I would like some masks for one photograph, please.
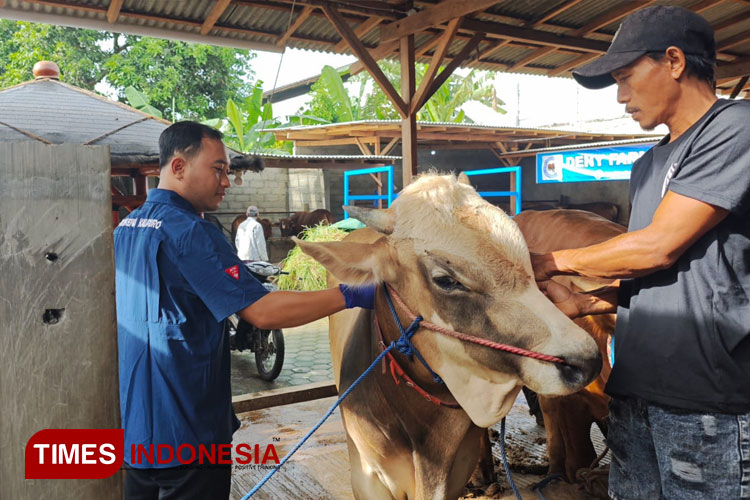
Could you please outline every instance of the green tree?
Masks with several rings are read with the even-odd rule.
[[[231,98],[244,98],[252,90],[250,61],[255,56],[247,51],[167,40],[24,22],[0,21],[0,88],[30,80],[32,64],[42,59],[54,60],[61,68],[61,81],[90,90],[99,82],[105,81],[115,89],[120,100],[126,101],[125,89],[130,86],[143,93],[154,108],[160,109],[169,119],[214,117],[223,115],[225,103]]]
[[[91,90],[102,79],[101,66],[105,58],[105,52],[98,46],[113,35],[102,32],[59,27],[51,25],[0,20],[0,88],[6,87],[33,79],[32,66],[41,59],[56,61],[61,68],[61,80],[74,85]]]

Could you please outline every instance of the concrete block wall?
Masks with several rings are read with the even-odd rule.
[[[232,185],[228,191],[224,201],[216,215],[227,229],[231,229],[231,223],[237,215],[244,213],[249,205],[257,205],[262,216],[276,222],[279,218],[286,217],[289,211],[288,198],[289,184],[288,169],[268,168],[259,173],[246,172],[243,176],[243,185],[236,186],[232,175]]]
[[[322,169],[288,169],[288,209],[293,212],[298,211],[312,211],[318,209],[330,209],[326,195],[324,174]]]

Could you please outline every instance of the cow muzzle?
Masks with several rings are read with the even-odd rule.
[[[600,352],[597,352],[595,357],[579,358],[575,357],[569,358],[564,358],[564,363],[559,363],[554,365],[556,369],[560,372],[560,377],[564,383],[572,388],[578,388],[583,387],[589,384],[599,375],[602,365],[602,357]]]

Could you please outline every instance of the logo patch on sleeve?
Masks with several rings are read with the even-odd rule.
[[[225,269],[225,272],[234,278],[234,279],[239,280],[239,266],[237,265],[232,266],[232,267]]]

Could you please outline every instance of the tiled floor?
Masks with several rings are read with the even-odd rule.
[[[319,382],[333,381],[333,375],[330,358],[328,334],[328,319],[324,318],[315,322],[299,327],[284,330],[285,348],[285,357],[282,371],[278,378],[272,382],[265,382],[258,377],[254,354],[249,351],[232,351],[231,355],[232,369],[232,392],[233,396],[266,390]]]

